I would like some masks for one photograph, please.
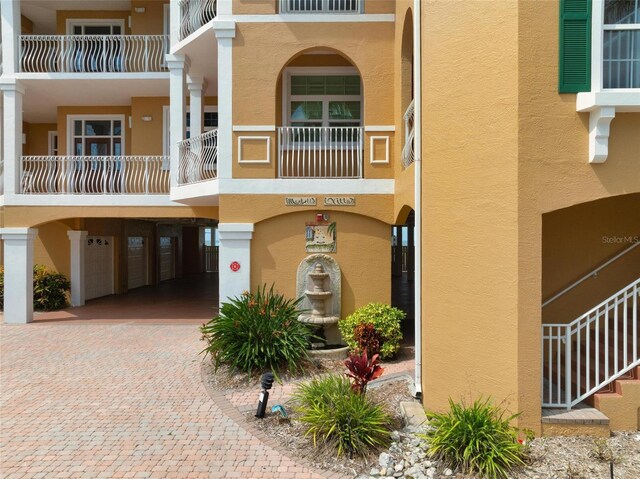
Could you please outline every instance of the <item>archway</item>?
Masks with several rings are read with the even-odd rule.
[[[407,206],[402,209],[396,224],[392,228],[392,246],[391,250],[392,262],[391,275],[392,297],[392,306],[396,307],[405,312],[406,317],[402,325],[403,338],[404,344],[413,345],[415,337],[415,300],[414,281],[415,275],[414,252],[415,248],[414,241],[415,211]]]

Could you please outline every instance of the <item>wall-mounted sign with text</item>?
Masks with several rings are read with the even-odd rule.
[[[324,206],[356,206],[356,197],[324,197]]]
[[[314,197],[285,197],[285,206],[317,206],[317,199]]]

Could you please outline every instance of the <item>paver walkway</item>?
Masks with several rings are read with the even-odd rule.
[[[319,478],[323,476],[310,471],[261,441],[224,413],[208,395],[201,381],[199,352],[202,348],[196,324],[152,324],[142,321],[110,322],[81,321],[43,322],[23,326],[0,325],[1,356],[0,449],[0,476],[4,478],[116,478],[120,477],[191,478]]]

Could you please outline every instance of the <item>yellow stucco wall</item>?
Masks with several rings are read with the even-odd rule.
[[[25,123],[26,128],[23,127],[23,132],[26,136],[27,143],[23,145],[23,155],[31,155],[44,156],[48,155],[48,135],[49,131],[57,131],[57,124],[31,123]]]
[[[53,221],[75,218],[76,223],[73,229],[82,229],[81,218],[195,218],[218,219],[218,207],[190,207],[186,206],[152,207],[147,206],[143,207],[125,206],[120,207],[98,206],[85,207],[65,206],[42,206],[38,207],[20,206],[4,206],[4,227],[38,227],[43,224]]]
[[[542,218],[542,292],[545,301],[608,260],[632,245],[632,241],[640,241],[640,194],[630,194],[590,202],[544,214]],[[598,273],[597,277],[589,279],[544,308],[542,318],[544,323],[563,323],[570,322],[625,286],[640,277],[640,246]]]
[[[371,301],[391,302],[390,278],[391,272],[391,255],[390,226],[378,220],[342,211],[330,212],[330,221],[336,221],[337,241],[337,252],[329,255],[336,260],[342,271],[341,309],[343,317]],[[275,284],[278,291],[289,297],[296,297],[296,274],[299,263],[311,253],[305,253],[305,223],[315,219],[315,211],[294,212],[269,219],[256,224],[251,245],[251,288],[255,289],[263,284]]]
[[[131,34],[136,35],[158,35],[164,33],[164,6],[169,3],[155,0],[133,0],[131,3]],[[138,13],[134,10],[137,8],[144,8],[146,11]]]
[[[498,402],[504,401],[511,411],[522,411],[525,425],[539,428],[539,394],[534,388],[522,392],[519,384],[518,237],[518,57],[517,53],[518,11],[511,2],[425,1],[422,5],[423,110],[429,113],[423,116],[423,171],[423,331],[423,402],[427,409],[448,410],[447,400],[491,395]]]
[[[124,34],[130,34],[131,32],[128,23],[128,18],[131,13],[130,11],[95,11],[73,10],[56,10],[56,30],[58,35],[65,35],[68,33],[66,24],[69,19],[95,19],[122,20],[124,25]]]
[[[618,114],[611,125],[610,154],[606,164],[588,164],[588,115],[575,112],[576,95],[558,95],[558,2],[477,2],[471,1],[449,2],[428,1],[422,3],[423,29],[423,231],[423,384],[426,408],[446,409],[446,397],[492,395],[496,401],[506,400],[510,410],[520,412],[519,425],[540,431],[540,335],[542,291],[550,291],[601,255],[587,243],[614,225],[633,231],[638,221],[619,214],[615,220],[591,204],[577,216],[559,211],[544,217],[545,230],[554,232],[543,237],[543,214],[596,199],[640,191],[640,115],[633,113]],[[580,223],[579,231],[586,231],[592,225],[589,235],[570,247],[567,229]],[[564,264],[582,254],[579,266],[558,271],[549,266],[562,256]],[[636,215],[637,196],[627,197],[624,209]]]

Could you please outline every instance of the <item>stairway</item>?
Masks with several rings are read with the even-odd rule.
[[[567,411],[579,407],[583,410],[574,417],[585,420],[585,408],[594,407],[608,417],[610,430],[638,430],[640,422],[640,278],[569,324],[543,324],[543,407],[555,411],[551,414],[547,410],[543,422],[556,413],[562,417],[562,424],[568,421]]]

